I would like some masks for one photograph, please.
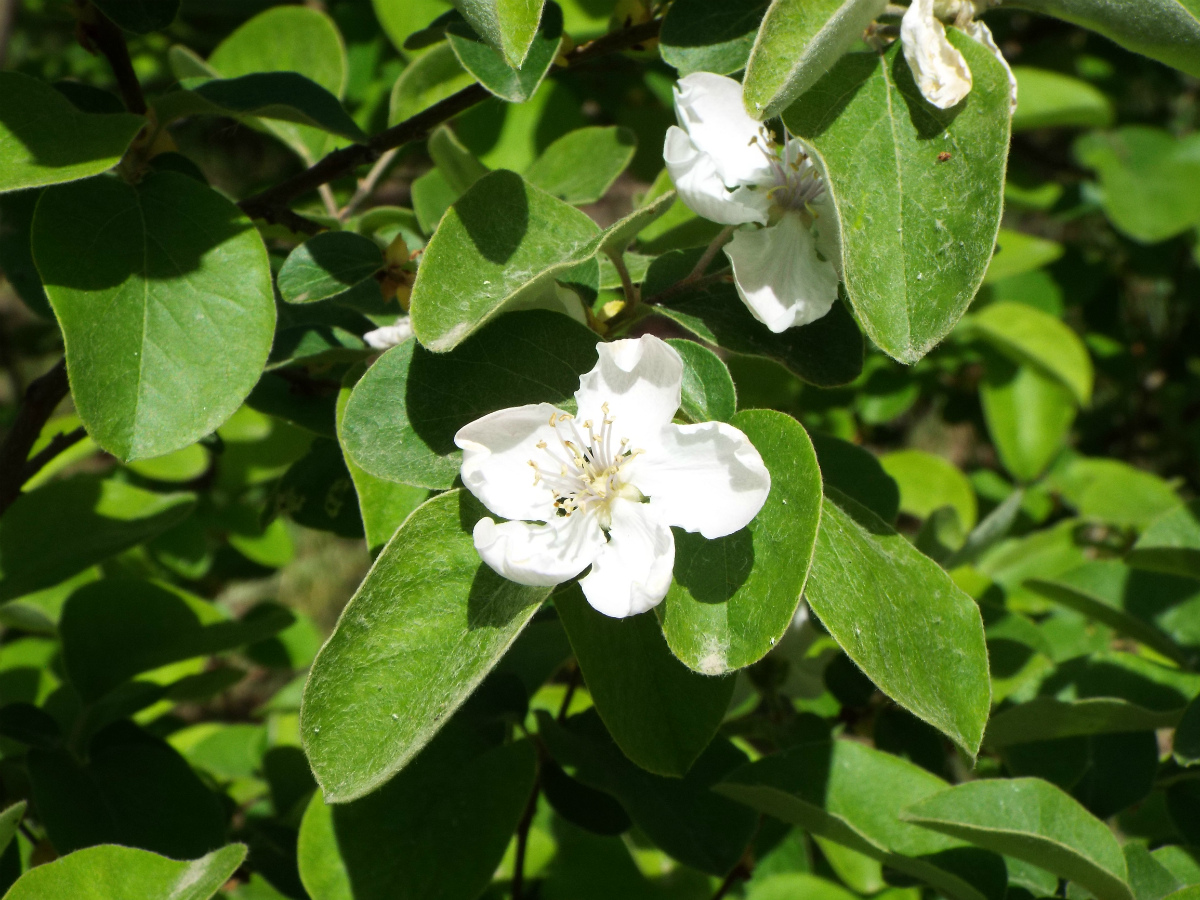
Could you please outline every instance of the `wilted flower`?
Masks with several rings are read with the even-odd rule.
[[[725,225],[760,224],[764,228],[739,230],[724,249],[732,265],[738,292],[750,311],[774,333],[824,317],[838,296],[840,253],[836,214],[822,178],[801,139],[788,136],[781,146],[768,130],[744,111],[741,83],[723,76],[698,71],[681,79],[674,90],[679,125],[668,128],[663,157],[681,200],[700,216]]]
[[[982,22],[973,19],[974,5],[962,0],[912,0],[902,19],[900,34],[905,59],[923,96],[933,105],[941,109],[949,109],[961,102],[973,88],[972,74],[961,52],[951,44],[946,35],[945,26],[938,16],[953,17],[961,30],[985,46],[1004,64],[1010,83],[1012,108],[1016,109],[1017,89],[1015,77],[995,42],[989,28]]]
[[[362,335],[363,341],[370,347],[377,350],[386,350],[402,343],[413,336],[413,330],[410,317],[406,315],[398,316],[392,324],[375,329]]]
[[[649,610],[664,598],[671,584],[675,550],[672,525],[714,539],[740,530],[758,514],[770,490],[770,477],[757,450],[740,430],[721,422],[681,425],[672,422],[681,400],[683,364],[674,348],[652,336],[599,344],[597,366],[581,378],[574,417],[546,403],[499,410],[461,428],[454,441],[463,451],[462,482],[491,512],[511,520],[500,524],[483,517],[474,528],[474,543],[482,559],[500,575],[521,584],[550,586],[568,581],[592,566],[579,584],[590,604],[605,615],[623,617]]]

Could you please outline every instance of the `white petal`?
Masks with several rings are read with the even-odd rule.
[[[611,507],[612,520],[608,543],[603,546],[593,562],[591,571],[579,583],[589,603],[600,612],[611,617],[621,618],[647,611],[661,602],[670,588],[675,552],[674,539],[670,529],[647,504],[617,499]]]
[[[949,109],[963,100],[972,88],[972,75],[963,56],[947,39],[944,26],[934,15],[933,0],[913,0],[903,17],[901,25],[901,37],[905,58],[921,92],[928,102],[941,109]]]
[[[678,121],[698,150],[709,155],[714,160],[718,174],[728,187],[757,184],[770,176],[771,165],[766,153],[763,125],[748,115],[744,107],[742,85],[734,79],[706,72],[696,72],[684,77],[675,85],[675,102]]]
[[[494,514],[511,519],[547,520],[554,517],[554,493],[543,484],[535,484],[536,473],[529,461],[534,461],[554,474],[558,474],[558,468],[547,453],[536,446],[542,440],[552,449],[560,446],[550,417],[562,414],[550,404],[543,403],[499,410],[462,427],[455,435],[454,444],[464,451],[461,472],[464,485]]]
[[[677,126],[669,126],[664,145],[664,159],[669,173],[681,200],[690,209],[702,217],[721,224],[733,225],[754,222],[765,223],[769,201],[765,192],[757,192],[740,187],[732,193],[725,185],[711,156],[698,150],[685,131]]]
[[[593,420],[597,433],[604,418],[603,405],[608,403],[608,417],[613,420],[612,433],[616,441],[628,437],[632,449],[648,450],[664,426],[670,423],[680,405],[683,370],[683,363],[676,351],[657,337],[646,335],[639,338],[597,344],[598,361],[594,369],[581,377],[579,390],[575,393],[580,421]]]
[[[407,315],[398,318],[392,325],[384,326],[364,334],[362,338],[367,345],[374,349],[383,350],[399,345],[413,336],[413,330],[410,319]]]
[[[1018,84],[1014,73],[994,39],[993,35],[987,25],[981,21],[974,20],[964,29],[967,34],[989,49],[993,54],[1003,65],[1007,74],[1010,86],[1011,111],[1016,112],[1018,101]]]
[[[760,511],[769,494],[771,479],[759,453],[743,432],[721,421],[687,425],[669,425],[663,431],[659,448],[636,459],[629,479],[650,501],[650,505],[668,525],[699,533],[710,539],[731,534],[745,527]]]
[[[755,231],[738,231],[724,249],[733,267],[735,283],[740,296],[755,317],[775,333],[815,321],[828,313],[837,297],[839,278],[832,261],[817,256],[817,247],[812,228],[805,223],[800,213],[788,211],[775,225]]]
[[[474,544],[482,560],[501,576],[520,584],[540,586],[552,586],[570,580],[586,568],[606,546],[604,535],[595,517],[578,513],[565,518],[552,520],[545,525],[514,521],[497,524],[490,518],[483,518],[476,523],[473,533]]]

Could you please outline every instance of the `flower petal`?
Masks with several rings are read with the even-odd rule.
[[[669,528],[647,504],[618,499],[611,506],[612,522],[608,540],[594,560],[591,571],[579,583],[589,603],[600,612],[610,617],[621,618],[647,611],[661,602],[670,588],[675,554],[674,538]]]
[[[981,21],[973,20],[963,29],[967,34],[990,50],[993,54],[1003,65],[1007,74],[1010,85],[1010,96],[1012,112],[1016,112],[1018,101],[1018,84],[1014,73],[994,39],[993,35],[987,25]]]
[[[766,209],[770,204],[765,192],[757,192],[741,187],[732,192],[725,187],[712,156],[697,149],[694,143],[684,130],[676,126],[669,126],[664,145],[664,160],[679,197],[685,205],[699,216],[721,224],[733,225],[754,222],[765,223],[767,219]]]
[[[661,446],[636,460],[630,478],[640,491],[650,498],[650,505],[666,524],[701,534],[710,539],[728,535],[746,526],[760,511],[770,491],[771,479],[759,453],[744,433],[723,421],[687,425],[670,425],[663,429]]]
[[[490,518],[480,519],[473,529],[474,546],[485,563],[503,577],[523,585],[552,586],[570,580],[586,568],[606,546],[604,534],[594,515],[576,514],[563,518],[554,518],[545,525],[514,521],[497,524]]]
[[[783,215],[777,224],[756,231],[740,230],[724,249],[732,265],[736,287],[740,296],[755,317],[775,333],[812,322],[827,314],[837,298],[839,277],[831,260],[819,258],[813,230],[798,212],[788,212]]]
[[[581,377],[579,390],[575,394],[579,421],[593,420],[597,433],[605,416],[603,405],[608,404],[608,418],[613,419],[612,432],[615,442],[628,437],[633,449],[647,450],[655,442],[662,427],[670,423],[680,405],[683,370],[683,363],[676,351],[657,337],[646,335],[639,338],[597,344],[599,358],[595,368]]]
[[[362,335],[363,341],[370,347],[377,350],[385,350],[398,345],[413,336],[413,330],[410,318],[406,316],[400,316],[393,324],[375,329]]]
[[[544,440],[552,449],[560,446],[550,417],[562,414],[548,402],[500,410],[480,418],[461,428],[455,435],[454,443],[464,451],[461,474],[464,485],[494,514],[511,519],[549,520],[555,516],[553,491],[544,485],[535,483],[536,472],[529,462],[533,461],[557,475],[559,467],[537,444]]]
[[[928,102],[941,109],[949,109],[963,100],[972,88],[972,75],[962,54],[948,42],[942,22],[934,16],[933,0],[913,0],[903,17],[901,25],[901,37],[905,58],[921,92]]]
[[[679,80],[674,88],[677,119],[681,127],[687,132],[697,149],[713,158],[718,174],[727,186],[754,185],[768,179],[772,170],[765,143],[764,126],[747,114],[744,107],[742,85],[734,79],[706,72],[695,72]]]

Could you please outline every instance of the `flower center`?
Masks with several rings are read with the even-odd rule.
[[[773,204],[781,210],[803,211],[815,217],[809,205],[824,193],[825,187],[818,170],[802,147],[799,141],[786,136],[785,142],[781,146],[777,141],[774,134],[764,126],[760,126],[759,132],[752,141],[765,156],[772,170],[768,181],[757,186],[766,191]]]
[[[632,459],[643,451],[630,449],[628,437],[617,439],[613,430],[614,419],[606,402],[602,407],[603,417],[598,434],[591,419],[582,422],[582,430],[574,417],[566,414],[552,414],[549,423],[555,430],[559,445],[553,448],[547,441],[539,441],[536,446],[549,461],[528,460],[534,471],[534,484],[544,484],[553,494],[556,517],[567,517],[578,511],[598,513],[600,527],[607,531],[611,524],[611,504],[617,497],[639,502],[645,498],[637,488],[627,482],[623,470]]]

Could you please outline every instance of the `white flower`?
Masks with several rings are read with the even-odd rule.
[[[413,336],[413,330],[410,318],[406,315],[397,318],[393,324],[375,329],[362,335],[363,341],[370,347],[377,350],[386,350],[402,343]]]
[[[1009,77],[1012,109],[1016,109],[1017,97],[1016,79],[985,24],[972,19],[974,5],[959,0],[920,0],[912,0],[902,19],[900,32],[904,55],[920,91],[929,103],[941,109],[950,109],[962,101],[972,89],[972,74],[961,52],[950,43],[939,15],[956,17],[960,29],[988,48],[1005,67]]]
[[[824,317],[836,299],[839,280],[840,246],[836,215],[823,181],[801,139],[789,138],[780,147],[765,127],[745,113],[741,84],[730,78],[699,71],[681,79],[674,88],[678,126],[668,128],[664,148],[664,159],[681,200],[700,216],[725,225],[762,224],[762,230],[739,230],[724,250],[732,263],[738,292],[750,311],[774,333]]]
[[[512,520],[500,524],[483,517],[474,528],[474,543],[482,559],[500,575],[522,584],[551,586],[570,580],[591,566],[580,585],[591,606],[611,617],[623,617],[646,611],[661,602],[670,587],[674,560],[673,525],[714,539],[741,530],[758,514],[770,490],[770,477],[757,450],[740,430],[719,421],[681,426],[671,422],[680,404],[683,364],[675,349],[653,336],[599,344],[597,367],[580,379],[575,417],[545,403],[500,410],[459,429],[454,442],[464,451],[461,473],[464,485],[494,514]]]

